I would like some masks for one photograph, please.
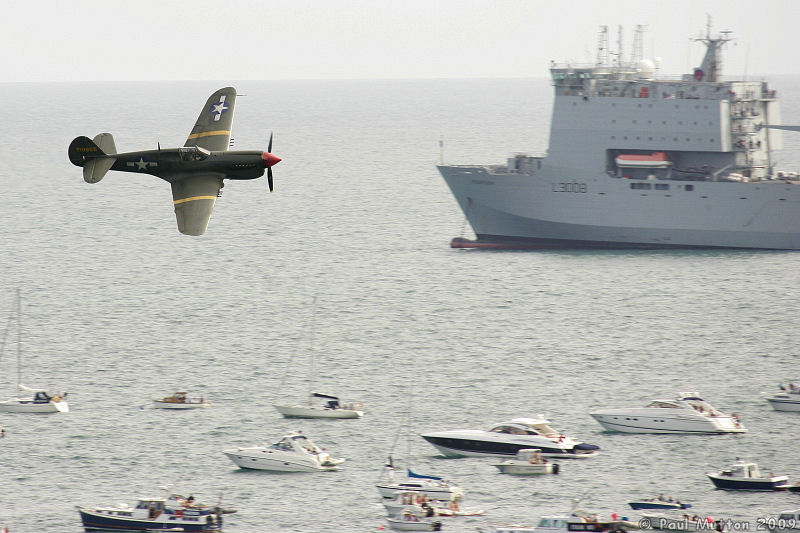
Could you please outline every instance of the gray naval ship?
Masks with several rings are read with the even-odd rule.
[[[450,245],[455,248],[631,248],[696,247],[800,250],[800,182],[797,174],[775,171],[771,152],[782,148],[781,130],[800,130],[794,126],[780,126],[778,95],[764,81],[733,81],[721,78],[721,50],[730,39],[728,31],[712,37],[709,24],[705,37],[694,39],[708,47],[702,64],[691,73],[670,79],[656,76],[656,62],[635,57],[644,28],[638,26],[631,63],[608,64],[608,27],[601,27],[596,64],[585,66],[552,64],[550,70],[555,90],[549,148],[545,156],[515,155],[504,165],[437,166],[477,236],[477,240],[454,238]]]

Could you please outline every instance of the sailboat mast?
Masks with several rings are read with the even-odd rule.
[[[317,297],[315,296],[312,304],[311,325],[309,337],[310,363],[309,388],[308,394],[309,406],[313,406],[313,393],[315,370],[315,360],[314,337],[314,321],[316,309],[316,305]]]
[[[17,359],[17,387],[18,391],[21,383],[21,323],[21,291],[19,287],[17,289]]]

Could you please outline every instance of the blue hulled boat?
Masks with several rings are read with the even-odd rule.
[[[193,504],[193,497],[186,499],[174,496],[167,498],[140,498],[135,507],[124,505],[114,507],[98,507],[94,508],[78,507],[84,529],[88,531],[102,530],[121,531],[168,530],[205,533],[219,533],[222,529],[222,509]]]
[[[706,474],[712,482],[717,488],[730,490],[753,490],[766,491],[785,490],[789,488],[787,476],[776,476],[771,473],[768,475],[762,475],[759,470],[758,465],[754,463],[738,460],[730,468],[717,473],[708,473]]]

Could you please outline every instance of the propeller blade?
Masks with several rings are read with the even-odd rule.
[[[270,166],[267,170],[268,183],[270,192],[271,194],[273,191],[273,176],[271,167]]]
[[[272,148],[273,133],[271,132],[269,140],[267,152],[270,152],[271,154]]]

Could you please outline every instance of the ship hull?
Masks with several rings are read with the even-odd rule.
[[[543,169],[537,176],[494,171],[491,167],[471,166],[439,166],[440,171],[477,236],[477,241],[454,240],[453,247],[501,248],[727,248],[793,250],[800,249],[800,184],[777,182],[752,183],[659,181],[660,190],[653,190],[654,183],[610,177],[602,174],[587,178],[567,178],[570,172]],[[637,188],[650,185],[649,191]]]

